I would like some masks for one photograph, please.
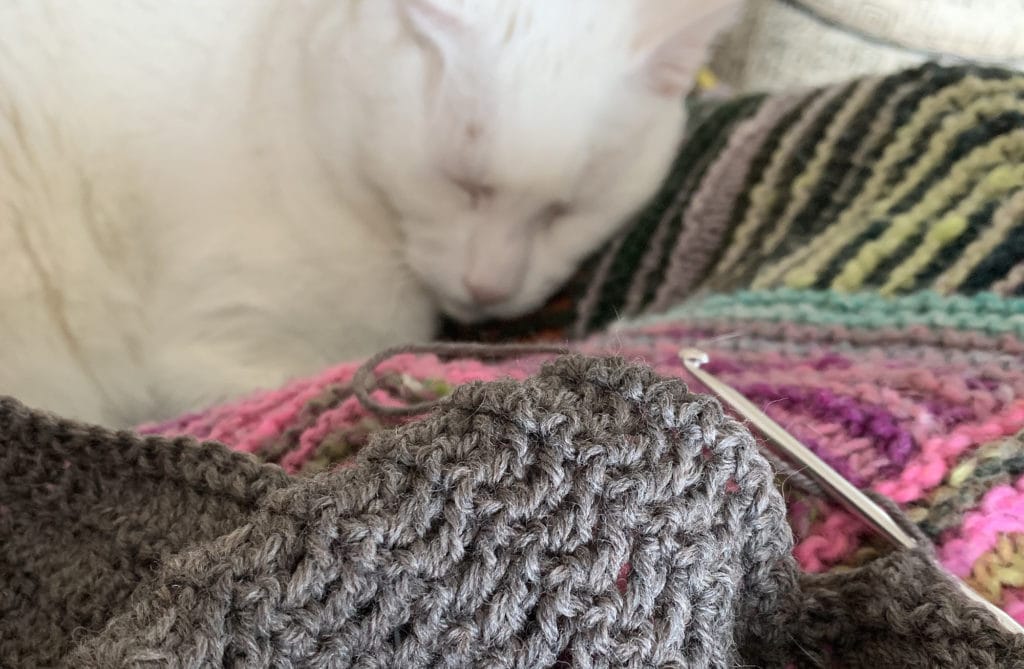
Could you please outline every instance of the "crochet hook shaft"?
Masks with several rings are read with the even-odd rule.
[[[796,464],[828,494],[886,538],[901,547],[911,549],[917,547],[917,541],[908,533],[878,504],[843,477],[808,448],[736,390],[702,368],[711,360],[707,353],[698,349],[685,349],[678,353],[686,369],[727,405],[754,426],[779,449],[780,454]],[[1013,633],[1024,633],[1024,628],[1004,611],[987,600],[962,581],[956,580],[957,584],[966,595],[987,609],[1005,629]]]

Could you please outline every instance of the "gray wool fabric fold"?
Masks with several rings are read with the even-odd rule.
[[[399,429],[378,434],[351,466],[312,478],[293,478],[222,446],[114,433],[34,412],[11,400],[0,401],[0,667],[727,667],[744,666],[953,667],[1024,667],[1024,640],[999,630],[986,612],[961,597],[925,551],[894,553],[848,573],[814,577],[797,570],[782,497],[751,435],[707,396],[691,394],[683,383],[622,360],[572,356],[558,359],[532,379],[463,385],[430,415]]]

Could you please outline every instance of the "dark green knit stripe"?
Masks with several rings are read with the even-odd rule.
[[[911,84],[917,84],[907,96],[900,100],[893,115],[901,118],[907,108],[916,108],[930,83],[935,80],[936,68],[922,67],[900,73],[882,80],[869,100],[862,107],[840,139],[830,160],[807,203],[795,217],[792,229],[794,235],[803,238],[814,233],[823,222],[834,221],[839,214],[861,191],[872,173],[870,166],[880,158],[899,126],[890,124],[866,155],[864,164],[857,165],[852,161],[878,117],[879,111],[898,93]]]
[[[677,215],[673,216],[666,222],[669,228],[664,241],[660,249],[654,249],[658,254],[659,258],[655,268],[647,278],[641,306],[645,307],[653,301],[657,292],[660,288],[681,233],[685,215],[694,196],[700,187],[704,176],[714,161],[710,159],[701,171],[701,178],[689,187],[680,199],[680,204]],[[752,117],[764,102],[766,96],[757,96],[751,99],[752,107],[742,118]],[[727,133],[723,135],[714,156],[708,156],[716,159],[719,153],[727,146],[729,137]],[[733,124],[734,129],[739,122]]]
[[[947,156],[926,180],[928,186],[915,189],[914,205],[928,193],[927,189],[948,175],[955,165],[975,150],[1012,130],[1024,127],[1024,114],[1012,110],[998,116],[961,134]],[[869,286],[880,286],[884,284],[892,271],[922,243],[930,228],[924,227],[903,243],[900,249],[879,265],[865,283]],[[995,203],[986,203],[982,210],[974,213],[971,218],[972,224],[960,239],[969,242],[991,223],[991,217],[996,208]],[[845,264],[838,256],[817,284],[826,288]],[[947,248],[944,256],[947,261],[954,261],[957,256],[949,253],[961,245],[957,244]],[[883,233],[892,223],[891,217],[873,229]],[[844,251],[843,258],[849,258],[860,249],[851,245]],[[945,213],[959,205],[959,201],[953,200],[942,213]],[[933,271],[933,277],[942,271],[941,265]],[[869,238],[860,238],[859,245],[865,243]]]
[[[996,138],[1022,126],[1023,115],[1017,110],[1010,110],[990,119],[981,120],[978,124],[959,135],[946,158],[940,163],[904,198],[889,212],[894,215],[908,211],[919,203],[937,183],[948,176],[956,164],[967,157],[973,152]],[[932,132],[922,136],[925,144],[932,140]]]
[[[793,158],[779,176],[779,180],[772,186],[776,196],[769,211],[759,213],[763,224],[753,231],[749,244],[748,261],[740,264],[728,276],[729,283],[746,284],[762,265],[757,259],[765,256],[762,251],[762,246],[765,239],[774,229],[774,225],[785,211],[793,194],[792,184],[805,170],[809,162],[813,159],[816,146],[821,142],[836,116],[849,102],[849,95],[857,85],[855,83],[846,85],[840,93],[824,108],[800,137],[793,153]]]
[[[652,249],[651,241],[666,210],[681,198],[688,198],[727,140],[729,131],[756,111],[764,98],[745,99],[737,104],[721,106],[706,119],[683,146],[663,186],[647,208],[635,218],[612,263],[606,279],[599,288],[600,297],[585,326],[586,330],[596,329],[618,317],[623,309],[636,271],[641,265],[644,255],[651,252],[667,253],[670,249]]]
[[[1024,220],[1018,225],[1013,228],[1001,244],[990,253],[986,257],[967,278],[960,287],[960,292],[973,293],[988,289],[994,283],[1004,277],[1014,267],[1024,261]]]
[[[970,477],[958,486],[953,495],[931,506],[924,520],[918,522],[918,527],[934,540],[938,540],[944,532],[960,526],[966,513],[973,509],[977,509],[985,495],[994,488],[1011,483],[1024,473],[1024,451],[1019,451],[1006,457],[995,457],[982,459],[976,466]]]
[[[830,263],[815,284],[815,288],[826,289],[865,244],[879,237],[891,228],[896,216],[913,208],[928,194],[935,184],[948,177],[959,162],[967,158],[975,151],[1011,131],[1024,128],[1024,114],[1014,109],[983,121],[959,135],[946,156],[910,194],[890,210],[888,217],[875,221],[869,229],[846,246]],[[897,252],[892,254],[874,270],[865,282],[865,287],[878,287],[885,284],[893,270],[897,267],[918,247],[930,229],[923,225],[921,230],[908,237]],[[992,207],[988,218],[972,216],[972,230],[970,234],[976,236],[980,231],[977,225],[986,227],[991,223]],[[954,199],[933,217],[937,220],[960,204],[959,199]],[[953,256],[946,255],[947,259],[956,260]],[[939,274],[941,270],[933,271],[933,275]],[[918,288],[927,287],[918,282]],[[967,196],[966,191],[961,197]]]
[[[809,215],[798,235],[796,229],[786,248],[769,259],[773,260],[792,251],[807,238],[823,232],[833,225],[845,207],[850,206],[862,193],[864,188],[876,171],[875,166],[900,131],[921,108],[922,103],[944,90],[962,82],[969,70],[962,68],[939,70],[933,64],[915,71],[929,75],[920,80],[917,93],[902,100],[895,113],[894,124],[871,161],[867,161],[859,178],[859,187],[850,192],[850,197],[837,208],[831,217]],[[927,191],[919,188],[893,207],[888,217],[874,222],[833,257],[818,278],[815,287],[821,289],[828,288],[839,273],[859,252],[863,245],[879,237],[890,227],[891,217],[913,207]],[[934,119],[922,129],[921,134],[913,144],[914,148],[906,158],[898,162],[885,177],[888,184],[894,186],[904,179],[908,170],[914,166],[934,134],[940,129],[947,110],[940,110]],[[949,160],[941,161],[926,181],[930,187],[937,178],[947,175],[953,163]],[[906,257],[901,254],[897,254],[900,261]]]
[[[929,288],[934,280],[960,257],[968,245],[975,241],[993,222],[993,217],[1000,204],[996,202],[986,202],[979,210],[974,212],[969,218],[969,225],[956,241],[946,246],[918,275],[913,290],[924,290]],[[925,233],[915,236],[915,242],[919,243]],[[903,253],[909,252],[912,248],[906,248]]]
[[[882,86],[886,90],[891,89],[890,98],[879,100],[875,109],[865,108],[866,121],[865,132],[874,128],[879,112],[891,104],[893,120],[873,141],[856,162],[850,162],[844,178],[830,194],[827,183],[822,185],[822,194],[825,205],[819,212],[810,206],[802,212],[800,230],[804,235],[812,234],[821,221],[835,221],[862,191],[874,171],[875,166],[895,137],[898,130],[935,86],[944,87],[960,81],[965,75],[963,70],[951,71],[931,65],[927,65],[890,76],[892,80],[900,82],[894,87]],[[854,134],[853,143],[858,146],[863,139]],[[851,157],[856,150],[852,144],[849,148]]]

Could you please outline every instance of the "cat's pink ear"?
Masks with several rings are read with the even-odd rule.
[[[450,55],[464,35],[466,30],[466,26],[462,19],[454,12],[436,0],[397,0],[409,25],[416,35],[443,55]]]
[[[670,15],[661,17],[661,23],[648,33],[646,50],[642,50],[643,56],[641,72],[647,86],[659,96],[677,98],[687,94],[692,87],[701,68],[706,62],[714,39],[737,19],[742,3],[735,0],[677,0]]]

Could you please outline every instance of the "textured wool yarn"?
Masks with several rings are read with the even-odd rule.
[[[645,361],[667,376],[685,376],[677,351],[697,344],[712,354],[711,371],[749,397],[855,484],[896,500],[934,546],[943,565],[1024,623],[1024,364],[1024,215],[1017,134],[1022,130],[1021,77],[993,69],[928,67],[792,96],[744,97],[704,110],[666,186],[626,233],[603,251],[551,305],[521,322],[456,332],[463,339],[590,337],[575,346],[589,354],[619,354]],[[366,444],[369,436],[403,421],[369,411],[352,396],[356,362],[220,407],[145,428],[153,433],[216,439],[298,474],[312,474],[343,463]],[[797,558],[805,570],[833,574],[869,565],[886,548],[846,513],[784,481]],[[503,378],[525,379],[538,369],[539,357],[500,362],[469,355],[453,360],[408,353],[384,362],[378,369],[376,400],[396,406],[432,400],[467,382]],[[779,269],[812,247],[816,281],[790,283]],[[826,252],[844,232],[839,219],[864,231],[829,256]],[[896,188],[907,194],[899,203],[881,203]]]
[[[888,298],[867,294],[845,295],[832,292],[776,290],[719,295],[691,301],[663,314],[620,324],[575,346],[591,354],[612,353],[651,364],[661,374],[677,378],[687,376],[677,351],[698,342],[712,356],[709,370],[749,398],[853,483],[895,500],[933,545],[942,565],[1024,624],[1024,332],[1024,300],[990,295],[945,297],[927,293]],[[406,419],[377,415],[351,396],[356,365],[345,364],[280,389],[148,428],[148,432],[216,439],[299,474],[311,475],[345,462],[365,446],[370,435],[392,428]],[[835,573],[866,565],[888,548],[846,512],[781,478],[796,542],[794,554],[805,571]],[[537,371],[543,355],[499,362],[468,357],[446,360],[431,354],[402,354],[379,365],[375,400],[397,406],[436,399],[467,382],[505,378],[524,379]]]
[[[846,575],[802,576],[796,569],[784,503],[751,436],[709,397],[690,393],[683,383],[621,360],[567,356],[527,380],[463,385],[428,418],[375,435],[350,466],[313,478],[294,478],[216,445],[112,433],[33,412],[10,400],[0,402],[0,661],[5,666],[141,667],[552,667],[730,667],[744,665],[990,667],[1024,666],[1024,637],[1005,634],[985,612],[964,600],[924,552],[894,553]]]

